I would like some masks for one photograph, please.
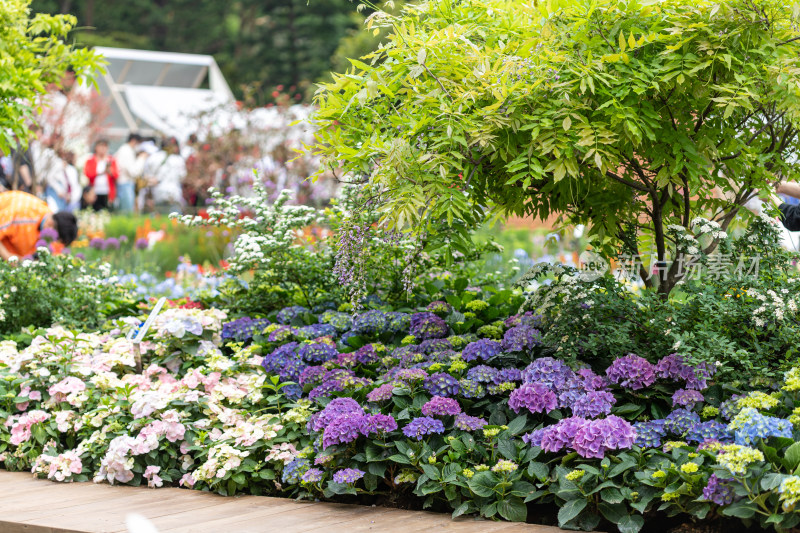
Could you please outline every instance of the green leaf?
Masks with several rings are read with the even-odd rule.
[[[464,502],[458,507],[454,510],[451,516],[454,519],[466,513],[470,510],[471,502]]]
[[[619,503],[608,503],[601,501],[598,505],[599,510],[604,517],[612,523],[617,524],[623,519],[621,518],[628,516],[626,505]]]
[[[611,504],[616,504],[622,502],[624,498],[620,490],[616,488],[605,488],[600,491],[600,497],[602,501]]]
[[[388,458],[388,460],[396,463],[403,464],[412,464],[412,462],[404,455],[398,454],[394,454]]]
[[[534,461],[529,464],[528,469],[528,474],[533,477],[541,481],[545,480],[549,474],[549,469],[546,464],[539,462]]]
[[[784,454],[784,464],[788,470],[792,471],[796,469],[800,463],[800,442],[796,442],[787,448]]]
[[[507,432],[512,435],[517,435],[524,430],[527,423],[527,415],[523,414],[509,421]]]
[[[562,126],[565,131],[569,131],[570,128],[572,123],[571,119],[569,115],[567,115],[564,119],[562,123]]]
[[[470,489],[475,495],[483,497],[488,497],[495,494],[495,490],[498,480],[493,472],[486,471],[480,472],[475,475],[467,482]]]
[[[578,516],[581,512],[586,507],[587,503],[585,499],[581,498],[567,501],[559,510],[558,517],[559,527],[564,527],[569,522]]]
[[[754,504],[748,501],[740,501],[722,509],[722,515],[746,519],[752,518],[755,514],[756,508]]]
[[[500,501],[497,506],[497,510],[500,515],[507,520],[514,522],[524,522],[527,517],[527,505],[518,497],[512,497]]]
[[[639,515],[629,515],[620,519],[620,520],[617,524],[618,529],[620,533],[638,533],[644,525],[644,518]]]
[[[504,439],[499,441],[497,445],[497,449],[506,459],[513,460],[517,459],[517,449],[515,444],[510,439]]]

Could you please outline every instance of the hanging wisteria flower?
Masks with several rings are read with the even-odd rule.
[[[503,351],[510,352],[519,352],[528,351],[541,344],[542,338],[540,331],[527,325],[520,325],[512,328],[506,331],[503,337],[502,344]]]
[[[509,406],[514,412],[519,413],[523,408],[533,413],[547,413],[557,408],[558,402],[556,395],[545,385],[538,383],[526,383],[512,392],[508,401]]]
[[[460,391],[460,386],[458,381],[447,373],[439,372],[440,373],[435,373],[425,378],[423,385],[426,391],[427,391],[433,396],[440,396],[447,397],[456,396]]]
[[[462,351],[462,359],[468,362],[476,360],[480,360],[485,361],[497,355],[502,352],[502,344],[498,341],[487,339],[480,339],[480,340],[472,342],[466,345]]]
[[[433,434],[440,434],[444,432],[444,426],[441,420],[439,420],[426,416],[424,417],[419,417],[414,419],[403,428],[403,434],[410,438],[414,438],[419,441],[425,436]]]
[[[655,367],[645,359],[634,354],[629,354],[625,356],[617,359],[606,370],[607,377],[613,382],[623,387],[635,390],[639,390],[653,384],[656,378]]]
[[[672,395],[673,406],[684,406],[691,407],[700,402],[704,401],[704,397],[702,393],[698,391],[689,389],[679,389]]]
[[[602,391],[590,391],[577,399],[572,406],[573,415],[585,418],[595,418],[600,416],[609,414],[613,405],[616,403],[615,397],[610,393]]]
[[[332,478],[335,483],[348,484],[354,483],[360,479],[365,475],[364,471],[358,469],[348,468],[338,470],[338,471],[334,473]]]
[[[732,482],[735,481],[731,478],[719,478],[716,474],[712,474],[709,478],[707,485],[703,489],[702,493],[705,500],[710,501],[721,506],[733,503],[735,495]]]
[[[457,415],[453,427],[465,431],[475,431],[480,429],[487,425],[487,421],[482,418],[470,416],[464,413],[462,413]]]
[[[419,339],[427,339],[447,337],[449,328],[446,322],[433,313],[429,312],[414,313],[410,318],[410,326],[409,333]]]
[[[461,413],[461,408],[455,399],[438,396],[434,396],[431,400],[427,402],[423,405],[421,410],[424,415],[429,416],[455,416]]]

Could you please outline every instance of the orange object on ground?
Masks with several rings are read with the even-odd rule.
[[[19,191],[0,192],[0,242],[7,248],[9,252],[19,257],[31,255],[36,251],[36,244],[39,239],[40,229],[43,218],[52,212],[46,202],[30,194]]]

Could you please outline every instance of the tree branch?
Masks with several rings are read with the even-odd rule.
[[[628,180],[609,171],[606,171],[606,176],[633,189],[646,193],[652,192],[648,188],[643,185],[637,183],[633,181]]]

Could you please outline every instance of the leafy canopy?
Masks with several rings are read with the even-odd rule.
[[[48,83],[60,83],[66,70],[71,68],[79,78],[92,77],[99,64],[98,57],[89,50],[74,48],[64,40],[77,22],[74,16],[65,15],[54,16],[39,14],[29,19],[29,0],[3,0],[0,4],[0,150],[7,152],[16,145],[16,136],[24,143],[28,139],[26,120],[31,119],[37,98],[45,93]]]
[[[670,224],[690,228],[692,219],[701,216],[727,227],[747,199],[779,178],[794,179],[800,117],[800,57],[799,4],[778,0],[629,0],[556,0],[533,2],[498,0],[430,0],[406,6],[400,16],[384,14],[373,21],[395,27],[388,43],[318,90],[319,152],[325,163],[382,189],[379,207],[389,222],[424,229],[432,219],[445,220],[461,235],[487,218],[515,214],[545,218],[558,213],[566,222],[586,224],[608,255],[625,249],[664,261],[685,254],[666,230]],[[668,293],[681,274],[672,271],[661,283]],[[704,243],[706,253],[716,245],[713,239]]]

